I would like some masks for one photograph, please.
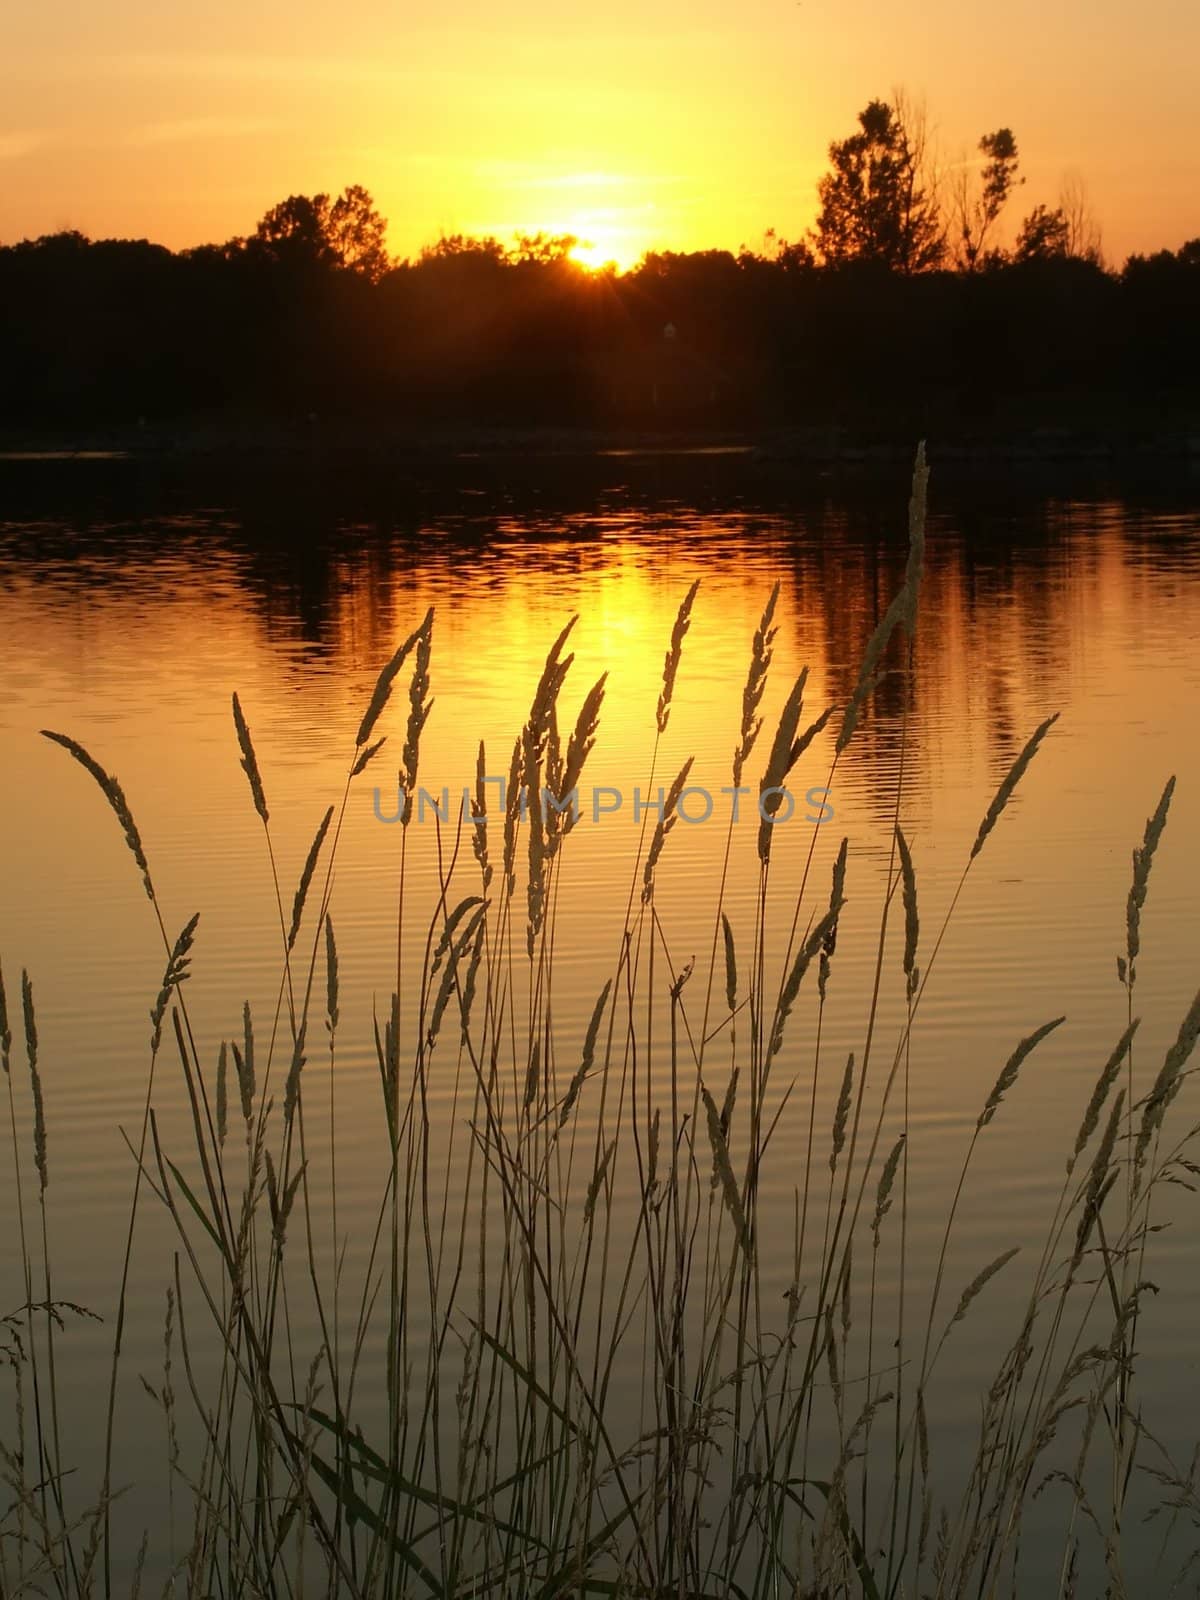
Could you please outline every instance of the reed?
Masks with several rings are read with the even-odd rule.
[[[771,823],[795,767],[817,740],[843,758],[883,671],[913,673],[929,477],[922,449],[914,470],[905,579],[871,636],[849,701],[805,721],[806,672],[788,688],[761,770],[753,771],[777,633],[778,585],[755,632],[733,751],[734,786],[748,775],[762,801],[753,914],[741,928],[726,903],[729,839],[711,913],[697,889],[695,920],[678,935],[659,914],[659,876],[682,844],[674,829],[692,760],[680,760],[653,829],[642,829],[620,927],[595,940],[586,1014],[574,1033],[555,956],[574,906],[562,870],[575,822],[568,803],[603,732],[605,676],[569,712],[572,619],[551,646],[513,750],[505,800],[489,817],[480,743],[472,819],[440,836],[433,903],[414,906],[407,843],[436,668],[432,610],[383,666],[285,912],[261,764],[237,696],[232,731],[275,881],[279,974],[276,1016],[257,1032],[248,1002],[221,1039],[206,1040],[189,1007],[197,918],[173,940],[125,791],[81,744],[49,733],[99,786],[129,845],[164,942],[165,974],[152,1004],[147,1079],[113,1331],[103,1473],[91,1491],[71,1469],[75,1437],[59,1406],[63,1320],[82,1310],[55,1296],[48,1197],[53,1074],[43,1075],[31,978],[20,986],[28,1081],[14,1071],[14,1017],[0,971],[0,1060],[8,1088],[19,1283],[0,1330],[15,1406],[1,1441],[0,1593],[288,1596],[686,1600],[991,1595],[1022,1590],[1031,1507],[1048,1482],[1058,1494],[1061,1596],[1091,1574],[1124,1594],[1126,1499],[1138,1466],[1157,1487],[1179,1570],[1198,1557],[1184,1534],[1200,1525],[1195,1466],[1172,1461],[1140,1414],[1137,1333],[1160,1195],[1200,1175],[1174,1110],[1200,1030],[1198,997],[1145,1094],[1134,1098],[1131,999],[1153,864],[1167,828],[1172,778],[1135,852],[1119,973],[1131,1012],[1064,1144],[1061,1192],[1037,1250],[1005,1249],[956,1282],[955,1234],[980,1141],[1070,1028],[1061,1016],[1033,1029],[1011,1050],[972,1124],[930,1274],[912,1270],[909,1089],[921,1007],[971,873],[1056,722],[1052,714],[1032,733],[986,809],[932,943],[907,833],[904,758],[887,806],[874,961],[853,1052],[829,1068],[823,1018],[839,974],[838,934],[849,895],[864,904],[873,868],[839,845],[825,898],[809,891],[816,828],[798,890],[776,910]],[[375,1022],[381,1173],[357,1281],[348,1281],[336,1083],[347,1045],[332,889],[348,798],[389,735],[378,733],[407,668],[407,705],[396,814],[396,984]],[[149,1203],[165,1210],[178,1248],[167,1290],[161,1378],[142,1380],[161,1416],[168,1517],[145,1530],[119,1476],[124,1334],[138,1215]],[[985,1316],[1008,1333],[978,1404],[978,1443],[965,1454],[941,1439],[933,1400],[947,1343]],[[662,761],[698,588],[681,601],[647,729],[651,782]],[[158,1116],[168,1067],[188,1115],[185,1148],[167,1149]],[[790,1174],[772,1165],[794,1100],[807,1120],[806,1156]],[[708,963],[682,960],[708,937]]]

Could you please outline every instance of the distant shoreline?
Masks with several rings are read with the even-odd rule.
[[[1200,465],[1200,420],[1173,418],[1166,424],[1000,426],[947,431],[933,425],[908,431],[829,426],[662,430],[535,426],[512,427],[458,426],[416,428],[399,424],[365,424],[357,420],[248,420],[0,432],[0,463],[195,461],[206,459],[357,460],[431,467],[489,461],[648,458],[737,458],[765,464],[869,465],[908,461],[921,431],[940,462],[1024,464],[1166,460]]]

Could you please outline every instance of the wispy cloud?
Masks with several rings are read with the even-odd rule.
[[[543,166],[532,163],[486,161],[472,164],[476,176],[499,187],[524,190],[551,191],[610,190],[655,187],[679,184],[686,181],[682,176],[671,174],[614,172],[595,170],[547,172]]]
[[[124,52],[98,60],[78,60],[65,69],[75,78],[95,76],[164,79],[175,79],[388,86],[431,75],[413,67],[353,58],[321,57],[314,58],[273,55],[191,54]]]
[[[599,172],[575,172],[553,173],[538,172],[535,168],[491,163],[483,163],[476,167],[477,174],[482,178],[504,188],[527,190],[609,190],[625,188],[641,180],[626,174]]]
[[[27,130],[0,133],[0,161],[19,159],[45,144],[48,136],[42,131]]]
[[[254,117],[212,116],[206,117],[184,118],[139,126],[128,130],[118,141],[127,146],[140,147],[217,138],[241,138],[271,130],[279,126],[276,120]]]

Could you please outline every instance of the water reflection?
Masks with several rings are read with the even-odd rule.
[[[74,653],[79,672],[104,639],[104,618],[132,604],[150,627],[169,608],[172,630],[203,635],[225,616],[252,627],[257,647],[279,651],[285,680],[318,671],[350,685],[371,671],[430,597],[457,618],[505,603],[551,616],[550,599],[620,589],[617,605],[667,616],[684,573],[700,575],[719,605],[733,592],[747,617],[778,577],[795,657],[807,661],[833,701],[843,701],[853,686],[864,641],[897,588],[903,568],[904,478],[898,473],[848,482],[717,460],[498,464],[476,460],[396,481],[377,471],[352,478],[219,471],[197,484],[194,473],[118,462],[4,470],[8,520],[0,526],[0,561],[10,612],[19,593],[33,610],[53,609],[58,661]],[[1031,708],[1052,707],[1076,653],[1120,629],[1160,632],[1172,602],[1186,631],[1196,565],[1195,520],[1187,486],[1113,489],[1101,480],[1073,499],[1034,480],[983,485],[935,477],[925,608],[915,679],[886,670],[868,708],[854,753],[862,793],[882,795],[895,768],[903,712],[928,731],[954,722],[987,747],[986,766],[1000,766],[1024,740]],[[909,779],[920,787],[932,781],[927,739],[908,749]],[[724,641],[731,671],[746,640]]]

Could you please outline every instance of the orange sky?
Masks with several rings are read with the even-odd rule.
[[[1195,92],[1200,10],[1193,0],[1015,0],[986,10],[935,0],[914,9],[864,0],[620,0],[595,9],[554,0],[451,0],[435,8],[382,0],[136,0],[61,0],[9,16],[0,66],[0,241],[72,226],[94,235],[147,236],[177,247],[249,232],[260,214],[284,195],[365,183],[391,222],[391,248],[407,255],[442,232],[574,231],[626,265],[648,247],[760,246],[766,227],[797,238],[810,223],[827,141],[850,130],[860,105],[900,84],[925,97],[945,161],[956,161],[982,132],[1007,123],[1016,131],[1027,179],[1018,208],[1054,199],[1065,174],[1084,176],[1110,261],[1200,235],[1200,97]]]

